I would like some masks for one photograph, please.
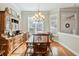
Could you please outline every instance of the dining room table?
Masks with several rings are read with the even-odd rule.
[[[50,44],[51,44],[49,36],[51,34],[45,33],[34,33],[36,34],[32,34],[32,36],[26,41],[27,47],[27,48],[26,52],[27,50],[26,54],[32,56],[48,56],[52,55],[52,52]]]

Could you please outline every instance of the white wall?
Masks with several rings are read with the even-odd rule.
[[[58,42],[68,49],[72,52],[77,55],[79,55],[79,36],[70,34],[64,33],[60,33],[59,31],[58,35],[59,33],[59,41]]]
[[[22,18],[22,22],[21,20],[22,24],[22,29],[24,32],[28,32],[28,16],[30,16],[30,17],[34,16],[36,12],[34,11],[23,11],[21,12]],[[48,11],[44,11],[43,14],[45,15],[46,19],[44,21],[44,31],[47,32],[48,32],[50,27],[49,22],[49,12]]]

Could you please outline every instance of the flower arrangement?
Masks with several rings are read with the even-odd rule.
[[[49,36],[49,37],[52,41],[52,37],[54,37],[53,34],[54,33],[48,32]]]

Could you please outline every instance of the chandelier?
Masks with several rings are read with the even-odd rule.
[[[42,12],[38,9],[38,10],[32,18],[33,19],[36,21],[40,21],[45,19],[45,17]]]

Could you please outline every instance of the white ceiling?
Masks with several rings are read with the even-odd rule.
[[[37,11],[37,9],[40,9],[42,11],[48,11],[59,8],[70,7],[75,6],[79,6],[79,4],[75,3],[77,4],[71,3],[16,3],[14,4],[22,10],[20,11]]]

